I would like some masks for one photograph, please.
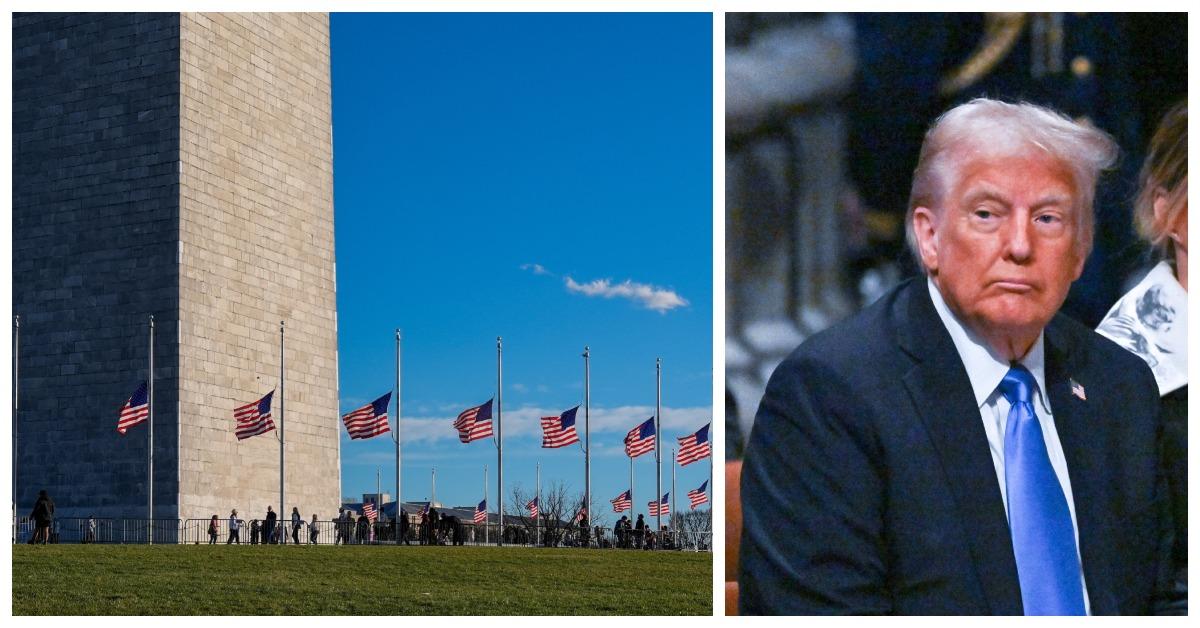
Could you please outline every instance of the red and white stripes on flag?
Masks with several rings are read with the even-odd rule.
[[[236,425],[235,434],[240,441],[275,429],[271,414],[271,406],[274,390],[259,400],[234,409]]]
[[[538,500],[535,496],[535,498],[528,502],[526,506],[530,513],[530,517],[533,519],[537,519],[539,514]]]
[[[120,410],[117,429],[120,434],[124,435],[128,429],[147,420],[149,415],[149,400],[146,382],[142,382]]]
[[[488,402],[465,410],[460,414],[453,424],[458,433],[461,443],[467,443],[480,439],[493,436],[492,423],[492,398]]]
[[[670,515],[669,492],[664,494],[661,500],[657,502],[655,501],[648,502],[649,512],[650,516]]]
[[[389,432],[387,410],[390,403],[391,391],[370,403],[347,414],[342,417],[343,422],[351,439],[366,439]]]
[[[363,506],[363,512],[367,519],[372,523],[376,522],[377,516],[377,512],[374,503],[370,502],[366,502]]]
[[[656,432],[655,428],[654,417],[651,417],[628,432],[624,440],[626,455],[632,458],[653,451],[655,447],[655,442]]]
[[[478,504],[473,517],[473,524],[484,524],[487,520],[487,512],[486,499]]]
[[[541,424],[543,431],[542,448],[557,448],[580,442],[575,428],[576,416],[579,405],[557,416],[547,417],[541,417]]]
[[[131,427],[143,422],[150,417],[150,394],[146,392],[146,383],[143,381],[121,408],[121,413],[116,420],[116,430],[123,435]]]
[[[678,438],[680,448],[677,457],[678,462],[682,467],[691,463],[711,456],[710,422],[693,434]]]
[[[613,505],[613,512],[622,512],[632,509],[631,500],[631,495],[629,489],[610,501]]]
[[[696,509],[699,505],[709,502],[706,491],[708,482],[707,479],[699,488],[689,491],[687,495],[690,501],[690,509],[692,510]]]

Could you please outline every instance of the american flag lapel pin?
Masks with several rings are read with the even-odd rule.
[[[1086,401],[1086,395],[1084,387],[1073,379],[1069,379],[1072,395],[1078,398],[1083,401]]]

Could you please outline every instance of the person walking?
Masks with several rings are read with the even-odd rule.
[[[237,510],[233,509],[228,520],[229,535],[227,540],[227,544],[235,543],[240,544],[239,534],[241,522],[237,517]]]
[[[636,547],[641,550],[644,544],[646,529],[646,524],[642,514],[638,514],[635,525],[634,526]]]
[[[36,501],[30,516],[35,520],[35,533],[30,543],[38,543],[45,544],[49,541],[50,533],[50,529],[53,522],[54,509],[54,503],[48,495],[47,491],[43,489],[39,491],[39,495]]]
[[[95,543],[96,537],[97,522],[94,515],[89,515],[89,516],[85,523],[85,533],[83,541],[85,543]]]
[[[300,542],[298,536],[300,530],[304,524],[302,517],[299,512],[297,507],[294,506],[291,517],[292,527],[292,533],[293,543],[298,545]]]
[[[402,540],[405,545],[410,545],[408,535],[410,524],[407,512],[400,508],[399,515],[398,530],[399,536],[398,544]]]
[[[213,514],[208,528],[209,544],[215,544],[217,539],[219,523],[218,522],[218,515]]]
[[[274,544],[277,542],[276,533],[276,523],[278,518],[277,513],[274,512],[272,506],[268,504],[267,513],[261,531],[263,544]]]
[[[311,521],[308,526],[309,530],[309,544],[317,544],[317,539],[320,531],[318,521],[317,514],[313,513]]]

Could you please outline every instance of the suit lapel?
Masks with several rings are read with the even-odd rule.
[[[899,302],[897,336],[902,348],[917,362],[902,379],[939,456],[946,478],[955,498],[980,585],[991,614],[1022,614],[1020,590],[1007,520],[987,439],[967,374],[951,338],[938,317],[923,281],[914,281],[906,291],[907,303]]]
[[[1081,373],[1073,373],[1077,350],[1069,337],[1052,324],[1046,330],[1046,385],[1056,428],[1067,464],[1079,537],[1079,547],[1092,615],[1113,614],[1119,609],[1107,576],[1110,572],[1106,551],[1104,530],[1106,518],[1101,506],[1109,501],[1101,493],[1106,483],[1106,466],[1099,454],[1108,449],[1102,445],[1103,434],[1095,429],[1101,423],[1094,413],[1100,402],[1089,403],[1073,394],[1071,386],[1072,378],[1086,390],[1088,383]]]

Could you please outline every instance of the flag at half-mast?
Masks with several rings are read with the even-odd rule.
[[[475,510],[473,520],[474,524],[482,524],[486,522],[487,518],[487,512],[486,499],[478,503]]]
[[[149,413],[149,400],[146,382],[142,382],[120,410],[117,429],[120,434],[124,435],[128,429],[147,420]]]
[[[664,494],[660,501],[656,502],[654,501],[648,502],[649,512],[650,516],[670,515],[669,492]]]
[[[351,439],[366,439],[389,432],[387,410],[390,404],[391,391],[383,396],[368,404],[344,415],[342,419]]]
[[[615,498],[610,500],[613,505],[613,512],[621,512],[631,510],[631,494],[629,490],[626,490]]]
[[[700,505],[708,502],[707,492],[706,492],[708,481],[706,480],[699,488],[689,491],[687,494],[691,504],[689,509],[694,510]]]
[[[542,448],[557,448],[580,442],[575,428],[576,416],[579,405],[564,412],[560,416],[541,417],[541,424],[543,431]]]
[[[485,403],[465,410],[458,416],[453,425],[458,432],[461,443],[467,443],[480,439],[493,436],[492,423],[492,399]]]
[[[538,502],[538,498],[535,497],[527,503],[526,506],[530,513],[530,517],[533,519],[537,519],[539,514]]]
[[[654,450],[655,444],[655,431],[654,416],[646,421],[629,431],[624,440],[626,454],[630,457],[636,457]]]
[[[678,438],[680,448],[677,458],[680,465],[685,466],[691,463],[711,456],[710,423],[693,434]]]
[[[235,433],[239,441],[271,431],[275,429],[271,414],[271,406],[274,390],[259,400],[234,409],[234,416],[236,423]]]

